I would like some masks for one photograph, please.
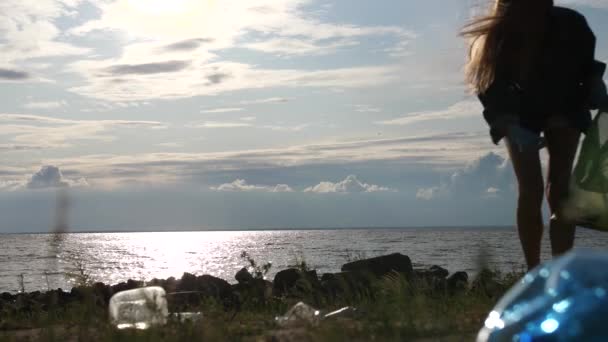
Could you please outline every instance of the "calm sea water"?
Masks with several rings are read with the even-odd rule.
[[[420,228],[416,229],[389,229],[289,231],[122,233],[83,233],[62,235],[60,239],[50,234],[30,234],[0,235],[0,292],[15,292],[21,288],[21,278],[27,291],[57,288],[69,289],[73,285],[66,273],[84,270],[96,281],[115,283],[131,278],[145,280],[156,278],[179,277],[185,272],[214,275],[234,283],[234,273],[246,264],[239,256],[245,250],[260,263],[270,261],[274,264],[269,276],[302,258],[321,273],[338,271],[343,263],[359,257],[369,257],[397,252],[409,255],[416,267],[439,265],[453,272],[462,270],[474,273],[478,267],[480,257],[491,266],[504,270],[519,269],[524,262],[515,229],[497,228]],[[579,229],[577,233],[577,248],[608,249],[608,234]],[[544,242],[544,260],[549,259],[548,238]]]

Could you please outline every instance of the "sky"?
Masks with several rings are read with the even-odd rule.
[[[227,0],[1,0],[0,11],[0,232],[47,232],[56,222],[57,197],[64,192],[69,198],[68,223],[73,231],[365,227],[506,225],[513,224],[515,193],[513,174],[503,146],[491,144],[479,105],[463,83],[462,69],[466,53],[465,42],[457,36],[459,28],[488,2],[471,0]],[[562,0],[555,3],[575,8],[586,16],[598,39],[596,58],[608,61],[608,42],[601,34],[608,31],[608,0]]]

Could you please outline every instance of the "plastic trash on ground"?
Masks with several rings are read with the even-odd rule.
[[[358,313],[357,309],[353,307],[347,306],[329,313],[325,314],[322,319],[338,318],[347,317],[351,317]]]
[[[538,341],[608,341],[608,294],[608,253],[587,250],[572,252],[538,267],[529,273],[502,298],[487,318],[484,325],[477,338],[477,342],[515,341],[519,342]]]
[[[117,293],[110,299],[109,308],[110,317],[112,321],[118,329],[132,328],[139,329],[146,329],[154,325],[162,325],[166,323],[169,316],[165,289],[159,287],[146,287]]]
[[[569,197],[560,214],[566,220],[588,228],[599,230],[608,231],[608,110],[601,110],[596,116],[585,138],[572,176]]]
[[[321,314],[320,311],[302,302],[299,302],[287,311],[285,315],[276,317],[275,320],[280,326],[296,325],[301,324],[310,324],[314,325],[318,324],[321,318]]]
[[[202,319],[204,315],[200,312],[180,312],[178,313],[171,313],[170,317],[178,321],[183,323],[186,322],[196,322]]]

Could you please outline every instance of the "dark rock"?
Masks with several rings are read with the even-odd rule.
[[[358,272],[369,272],[378,277],[386,275],[392,272],[397,272],[402,273],[409,277],[409,276],[413,275],[413,267],[409,257],[398,253],[356,261],[348,263],[342,266],[341,271]]]
[[[253,276],[251,274],[248,270],[248,269],[244,267],[236,273],[235,278],[238,282],[239,283],[245,283],[249,282],[253,280]]]
[[[430,272],[436,277],[442,278],[446,278],[449,274],[449,271],[444,268],[440,267],[441,266],[434,265],[429,268],[429,272]]]
[[[232,285],[232,289],[234,293],[238,299],[239,303],[244,303],[263,304],[267,302],[272,296],[273,292],[273,283],[263,279],[253,279],[250,281],[245,283],[241,283]]]
[[[468,275],[466,272],[460,271],[462,272],[457,272],[451,275],[447,280],[447,287],[449,292],[452,293],[460,292],[466,290],[468,286]]]
[[[171,299],[169,303],[171,311],[189,311],[201,303],[206,298],[212,298],[224,301],[232,298],[232,288],[228,282],[222,279],[208,275],[197,276],[185,272],[181,279],[177,283],[176,289],[175,293],[171,295]]]
[[[133,289],[125,282],[120,282],[122,283],[115,284],[111,286],[111,289],[112,293],[117,293],[128,290]]]
[[[128,291],[129,290],[140,288],[144,286],[144,284],[142,281],[138,281],[130,279],[126,283]]]
[[[471,291],[478,293],[484,294],[491,298],[496,298],[502,295],[506,289],[504,285],[497,280],[497,275],[493,272],[489,270],[485,269],[478,274],[474,280],[471,285]]]
[[[351,299],[353,296],[357,296],[369,293],[376,276],[368,272],[341,272],[339,273],[327,273],[322,275],[321,280],[321,285],[323,290],[326,295],[333,298],[342,297]]]
[[[302,273],[299,269],[291,268],[279,272],[275,275],[273,283],[273,292],[276,296],[280,296],[284,294],[290,290],[294,287],[297,281],[303,277]]]
[[[231,295],[232,291],[231,285],[223,279],[215,277],[208,275],[205,275],[197,277],[197,291],[203,292],[203,295],[220,299],[228,298]]]
[[[176,292],[179,283],[174,277],[170,277],[164,281],[162,286],[165,290],[168,293],[172,292]]]
[[[110,302],[109,301],[113,294],[111,287],[103,283],[99,282],[97,282],[92,286],[93,292],[98,299],[101,300],[99,304],[106,305]]]
[[[85,292],[83,288],[77,287],[73,287],[70,292],[71,299],[72,298],[76,300],[80,300],[84,299],[85,295]]]
[[[273,294],[277,296],[282,296],[288,294],[296,294],[294,295],[311,293],[321,288],[321,284],[318,278],[316,270],[307,271],[303,271],[299,269],[291,268],[278,272],[275,276],[273,283]]]
[[[4,301],[13,301],[15,298],[15,296],[10,293],[6,292],[2,292],[4,293],[0,294],[0,299]]]
[[[192,274],[188,273],[184,273],[181,279],[178,284],[177,291],[197,291],[198,284],[196,276]]]
[[[191,291],[199,293],[202,297],[227,298],[231,293],[231,287],[228,282],[220,278],[214,277],[209,275],[197,276],[188,273],[184,273],[176,288],[177,292],[186,292]]]

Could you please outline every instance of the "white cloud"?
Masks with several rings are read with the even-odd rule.
[[[329,165],[348,165],[352,163],[376,163],[382,161],[413,166],[428,167],[438,170],[456,170],[480,155],[486,154],[490,151],[502,151],[488,142],[487,132],[467,133],[431,134],[395,139],[367,139],[292,146],[280,148],[201,153],[151,153],[82,155],[62,157],[48,157],[36,162],[51,165],[70,165],[70,170],[95,181],[94,186],[102,188],[112,188],[128,186],[138,182],[155,185],[172,184],[188,184],[194,175],[202,176],[210,172],[268,170],[295,167]],[[0,166],[0,181],[9,181],[18,180],[20,175],[28,174],[32,166],[28,160],[12,166],[10,173],[3,172],[8,166]],[[5,126],[0,125],[0,130]]]
[[[300,7],[310,4],[311,0],[225,0],[221,1],[195,0],[171,1],[171,10],[156,11],[160,6],[146,2],[147,9],[131,0],[107,2],[97,0],[102,14],[100,19],[88,22],[70,32],[77,34],[86,34],[95,30],[106,30],[124,32],[139,40],[135,43],[125,46],[121,55],[113,58],[83,60],[72,64],[70,70],[84,76],[86,84],[70,89],[81,95],[115,101],[161,98],[167,99],[218,94],[237,90],[279,87],[323,87],[354,88],[378,85],[397,79],[388,67],[365,66],[325,70],[263,69],[252,65],[221,60],[215,51],[233,47],[245,47],[271,53],[290,54],[324,54],[341,47],[355,45],[359,37],[374,36],[388,36],[406,40],[415,39],[415,34],[400,27],[388,26],[364,26],[325,23],[302,11]],[[250,33],[265,37],[253,43],[243,38]]]
[[[432,187],[430,188],[422,188],[417,190],[416,197],[417,199],[426,200],[430,200],[436,198],[440,196],[443,196],[444,192],[444,189],[440,187]]]
[[[237,128],[250,127],[253,125],[252,124],[245,122],[226,122],[210,121],[206,121],[208,122],[197,123],[188,125],[188,127],[195,128]]]
[[[354,105],[354,107],[356,112],[365,113],[378,113],[382,111],[380,108],[368,105],[360,104]]]
[[[42,116],[25,114],[0,114],[0,136],[10,136],[13,142],[21,145],[42,148],[65,147],[70,146],[72,140],[88,140],[109,141],[114,139],[112,135],[103,134],[117,128],[135,128],[158,129],[166,128],[164,123],[153,121],[106,120],[81,120],[63,119],[46,116]]]
[[[350,175],[345,179],[335,183],[326,181],[305,189],[304,192],[319,193],[363,193],[380,192],[395,191],[389,188],[376,185],[369,184],[359,181],[355,175]]]
[[[274,131],[285,131],[296,132],[301,131],[305,129],[311,125],[307,124],[304,124],[292,126],[278,125],[254,125],[255,117],[242,117],[238,119],[241,121],[211,121],[199,122],[191,123],[185,126],[192,128],[219,129],[242,128],[249,127],[259,129],[266,129]]]
[[[9,191],[14,191],[24,189],[38,190],[45,189],[49,189],[65,187],[88,187],[89,185],[85,178],[71,179],[66,178],[58,167],[51,165],[42,166],[42,167],[26,179],[20,180],[14,180],[4,181],[0,180],[0,190]]]
[[[220,185],[216,187],[209,188],[214,191],[223,192],[269,192],[278,193],[289,192],[293,192],[292,188],[285,184],[279,184],[274,186],[260,185],[252,185],[248,184],[245,180],[241,179],[237,179],[231,183],[227,183]]]
[[[82,0],[1,0],[0,5],[0,45],[0,65],[6,65],[35,58],[71,55],[81,55],[87,53],[88,49],[78,47],[61,41],[61,33],[56,24],[57,19],[65,16],[69,16],[75,7],[80,4]]]
[[[248,64],[229,62],[216,62],[185,65],[180,64],[178,68],[164,62],[139,64],[127,64],[112,59],[108,60],[75,62],[71,67],[72,70],[85,76],[87,84],[69,89],[81,95],[111,101],[135,101],[153,99],[176,99],[204,95],[214,95],[246,89],[263,89],[279,87],[356,88],[375,87],[400,80],[394,66],[379,66],[316,70],[276,69],[260,69]],[[145,67],[146,73],[132,73]],[[108,70],[120,73],[110,74],[102,74]]]
[[[350,39],[341,39],[330,42],[323,43],[310,39],[280,38],[275,38],[264,41],[246,44],[245,47],[253,50],[280,55],[322,55],[334,53],[339,49],[342,48],[355,46],[359,44],[357,41]]]
[[[293,100],[293,98],[279,97],[273,97],[269,98],[260,99],[256,100],[246,101],[241,102],[241,104],[246,105],[268,104],[278,104],[285,103],[289,102]]]
[[[201,110],[201,113],[220,113],[237,112],[242,111],[245,109],[243,108],[216,108],[214,109],[209,109]]]
[[[566,5],[581,6],[585,6],[600,9],[608,9],[608,3],[604,0],[557,0],[556,3],[558,5]]]
[[[23,105],[24,108],[29,109],[55,109],[63,107],[67,105],[67,101],[63,100],[59,101],[39,102],[30,102]]]
[[[483,109],[479,101],[473,100],[469,100],[465,101],[459,102],[445,109],[432,111],[426,111],[409,113],[405,116],[400,118],[376,122],[377,124],[384,125],[409,125],[426,121],[447,120],[474,117],[478,117],[482,114]]]
[[[440,185],[428,188],[423,188],[418,190],[416,197],[423,200],[430,200],[440,198],[460,198],[464,197],[487,198],[495,198],[504,195],[514,194],[515,186],[516,183],[511,164],[509,160],[491,152],[470,163],[465,167],[455,172]]]

